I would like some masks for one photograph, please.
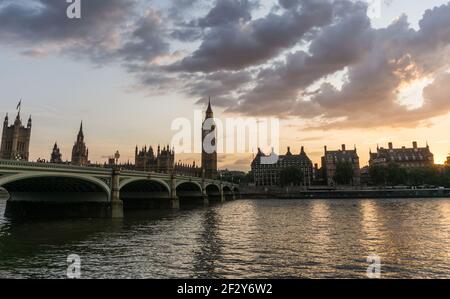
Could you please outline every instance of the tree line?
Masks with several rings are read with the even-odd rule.
[[[386,166],[380,165],[369,166],[369,174],[372,185],[381,186],[397,186],[401,185],[414,186],[419,186],[430,185],[435,186],[450,187],[450,167],[425,167],[406,169],[395,163],[391,163]]]

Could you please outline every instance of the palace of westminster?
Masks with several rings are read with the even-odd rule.
[[[356,148],[348,150],[344,144],[341,149],[331,151],[325,146],[320,170],[318,164],[314,165],[302,147],[299,154],[293,154],[289,147],[286,154],[279,156],[276,163],[272,164],[262,163],[262,158],[267,156],[260,149],[251,164],[251,175],[256,186],[280,186],[280,179],[282,170],[291,167],[300,168],[304,175],[303,181],[297,184],[304,186],[320,183],[324,185],[335,186],[334,179],[338,164],[342,162],[347,162],[351,164],[353,169],[352,185],[359,185],[368,171],[368,167],[361,168],[358,154]],[[66,164],[77,166],[109,167],[118,166],[124,169],[149,172],[170,173],[181,175],[210,178],[214,179],[218,177],[217,160],[217,153],[206,153],[203,149],[201,159],[201,167],[194,163],[190,165],[181,163],[175,163],[175,151],[168,146],[154,148],[145,146],[140,149],[136,146],[135,151],[135,163],[118,164],[118,151],[115,158],[110,158],[106,165],[94,165],[89,162],[89,151],[84,140],[83,124],[81,124],[76,140],[73,146],[71,160],[70,162],[64,162],[58,146],[55,142],[49,163]],[[375,153],[370,152],[369,166],[395,163],[405,168],[410,168],[430,167],[434,165],[434,156],[431,152],[428,144],[424,147],[419,147],[417,142],[413,142],[412,147],[393,148],[393,143],[389,143],[388,148],[378,147]],[[7,114],[4,120],[0,152],[0,159],[11,160],[28,161],[32,122],[30,115],[26,127],[22,123],[19,103],[17,115],[12,125],[9,125],[9,119]],[[208,130],[202,129],[202,142],[211,133],[217,134],[215,124]],[[205,121],[214,118],[210,101],[205,115]],[[446,164],[450,166],[450,156]],[[215,138],[212,143],[215,147]],[[47,162],[39,159],[38,162]]]
[[[117,165],[117,159],[111,157],[106,165],[102,165],[105,167],[111,167],[116,165],[124,169],[152,172],[167,173],[172,173],[180,175],[203,177],[213,179],[217,179],[217,152],[211,153],[202,152],[202,165],[199,166],[194,163],[190,165],[182,163],[175,163],[175,151],[168,146],[162,148],[158,146],[156,151],[151,147],[143,147],[140,151],[136,145],[135,154],[135,164],[128,163]],[[23,124],[20,115],[20,105],[19,103],[17,115],[13,124],[9,125],[9,118],[7,114],[4,120],[0,151],[0,159],[8,160],[29,161],[29,152],[32,124],[32,120],[30,115],[26,128]],[[89,150],[84,139],[83,123],[82,122],[75,142],[73,146],[71,160],[70,162],[64,162],[58,146],[56,142],[51,153],[49,163],[62,164],[67,164],[75,166],[99,166],[91,164],[89,157]],[[210,101],[206,113],[205,121],[214,118]],[[215,133],[215,126],[213,125],[210,130],[202,130],[202,141],[211,133]],[[47,162],[39,159],[38,162]],[[215,144],[215,138],[212,143]]]

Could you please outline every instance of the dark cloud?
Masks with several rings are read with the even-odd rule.
[[[307,52],[301,51],[288,55],[285,62],[278,63],[262,70],[257,77],[257,85],[240,96],[236,104],[229,108],[230,111],[253,115],[280,115],[315,120],[314,129],[338,129],[359,127],[402,126],[408,127],[418,125],[423,121],[435,116],[444,115],[450,112],[450,101],[444,102],[445,84],[448,80],[448,75],[444,72],[450,68],[450,4],[426,12],[417,31],[410,28],[405,15],[386,28],[376,29],[371,27],[361,8],[353,7],[351,13],[343,14],[341,20],[336,23],[324,27],[311,42]],[[424,90],[424,104],[419,108],[411,109],[398,101],[399,90],[404,86],[424,78],[436,78],[434,82]],[[306,91],[312,84],[340,70],[348,70],[342,88],[338,89],[329,83],[324,83],[315,91]]]
[[[207,27],[214,27],[221,26],[234,23],[246,22],[252,19],[251,11],[258,6],[256,2],[253,2],[249,0],[217,0],[216,4],[209,12],[205,17],[201,18],[198,22],[199,26],[204,28]]]
[[[107,55],[115,46],[118,28],[124,23],[134,7],[135,1],[131,0],[98,0],[82,1],[82,19],[69,19],[66,15],[66,11],[69,4],[60,0],[36,0],[25,3],[21,2],[7,2],[0,7],[0,44],[17,45],[29,48],[27,53],[33,53],[64,49],[83,51],[89,51],[92,57]]]
[[[299,4],[299,0],[279,0],[279,2],[280,6],[286,9],[289,9],[297,7]]]
[[[228,107],[233,104],[233,100],[240,91],[241,88],[243,88],[252,81],[252,74],[248,71],[239,71],[235,72],[229,71],[221,71],[204,75],[188,75],[184,78],[186,82],[184,91],[191,97],[196,98],[198,104],[206,104],[210,97],[214,98],[214,106]]]
[[[119,49],[118,54],[126,60],[139,61],[145,64],[150,62],[154,59],[169,52],[169,44],[163,36],[164,29],[161,23],[162,21],[159,15],[154,11],[149,11],[146,16],[142,17],[137,23],[131,34],[131,38]]]
[[[278,55],[281,51],[289,48],[300,42],[303,36],[314,28],[323,26],[330,23],[333,17],[333,7],[330,1],[324,0],[303,0],[300,9],[285,10],[281,15],[270,13],[265,17],[245,23],[228,23],[212,28],[205,36],[200,47],[189,56],[172,66],[171,69],[177,71],[202,72],[212,72],[220,70],[237,70],[262,63]]]
[[[256,87],[241,97],[241,101],[228,111],[264,115],[281,114],[290,114],[294,111],[302,110],[302,116],[316,116],[319,112],[315,103],[298,101],[302,92],[312,84],[325,76],[330,75],[360,60],[371,46],[371,27],[363,6],[359,11],[343,18],[338,22],[323,29],[311,43],[308,52],[302,51],[287,55],[285,62],[278,63],[262,70],[258,75]]]
[[[264,17],[254,18],[253,13],[259,2],[255,0],[173,0],[168,8],[157,10],[154,3],[138,0],[96,0],[82,1],[82,19],[70,19],[66,17],[67,2],[62,0],[31,0],[27,1],[3,1],[0,7],[0,45],[18,48],[23,55],[38,57],[54,52],[88,59],[97,63],[118,62],[136,79],[140,88],[156,89],[160,92],[179,90],[202,105],[211,95],[216,103],[233,113],[299,118],[314,123],[311,129],[320,129],[389,126],[414,126],[430,118],[450,112],[449,90],[450,48],[450,3],[426,11],[417,30],[412,28],[404,15],[385,28],[373,28],[367,16],[367,4],[350,0],[280,0]],[[433,82],[423,91],[424,104],[419,108],[411,109],[398,101],[399,92],[404,86],[427,77]],[[335,81],[337,72],[344,75],[338,87]]]

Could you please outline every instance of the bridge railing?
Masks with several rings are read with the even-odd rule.
[[[44,169],[65,170],[84,171],[93,171],[100,172],[106,174],[110,174],[113,170],[110,168],[87,166],[79,166],[64,164],[49,163],[33,162],[19,161],[13,160],[6,160],[0,159],[0,167],[5,166],[10,167],[14,167],[23,168],[30,167]],[[130,170],[122,170],[122,175],[144,176],[142,177],[149,176],[162,177],[166,178],[171,176],[171,174],[165,173],[149,172]],[[194,181],[198,182],[202,181],[202,178],[179,175],[175,175],[176,180]],[[224,181],[208,179],[205,179],[205,182],[209,184],[221,184],[225,186],[238,186],[235,184],[229,183]]]
[[[11,160],[4,160],[0,159],[0,166],[26,167],[36,167],[50,169],[61,169],[84,170],[94,170],[101,171],[107,173],[111,172],[113,170],[100,167],[82,166],[78,166],[65,164],[47,163],[35,162],[31,162]]]

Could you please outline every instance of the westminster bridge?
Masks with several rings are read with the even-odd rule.
[[[82,167],[45,163],[39,163],[5,160],[0,160],[0,186],[8,192],[6,215],[32,216],[49,215],[47,216],[64,215],[79,217],[122,217],[124,209],[165,208],[178,208],[182,205],[207,204],[211,202],[222,202],[239,197],[239,190],[238,185],[223,181],[159,173],[132,171],[128,170],[90,167]]]

